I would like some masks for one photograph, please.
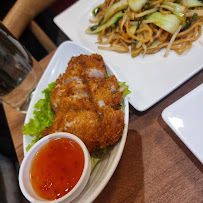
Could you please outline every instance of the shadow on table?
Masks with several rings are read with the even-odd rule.
[[[133,130],[129,130],[128,133],[126,142],[124,150],[120,161],[117,168],[109,182],[102,192],[95,201],[95,203],[104,203],[108,198],[108,202],[135,202],[144,203],[144,172],[142,154],[142,143],[141,136],[137,132]]]
[[[201,162],[196,158],[196,157],[187,147],[181,140],[172,130],[164,121],[161,116],[158,119],[158,121],[160,125],[167,133],[179,147],[187,156],[196,166],[203,174],[203,170]]]

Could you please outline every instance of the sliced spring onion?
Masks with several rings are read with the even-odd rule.
[[[102,5],[98,5],[98,6],[94,8],[92,12],[93,16],[95,16],[99,13],[100,9],[100,6]]]
[[[153,20],[153,22],[151,22],[164,30],[168,31],[169,33],[174,34],[177,29],[182,21],[175,15],[173,14],[167,14],[165,15],[160,13],[160,12],[157,12],[150,14],[146,16],[146,19],[151,20]]]
[[[148,9],[154,8],[153,7],[153,6],[150,1],[147,1],[145,5],[149,8]]]
[[[85,31],[89,34],[93,34],[101,32],[104,28],[110,27],[112,25],[116,23],[123,17],[124,13],[120,12],[116,13],[106,24],[100,25],[102,24],[95,25],[91,27],[90,27]]]
[[[101,25],[106,23],[108,20],[109,19],[116,13],[125,9],[128,7],[128,3],[127,0],[122,0],[120,1],[116,3],[115,3],[108,8],[105,14],[104,18],[101,23]]]
[[[143,18],[142,18],[138,21],[137,30],[139,29],[141,24],[142,24]]]
[[[192,20],[187,20],[181,30],[182,31],[183,31],[190,27],[190,26],[192,22],[193,21],[197,18],[197,14],[195,13],[194,13],[191,19]]]

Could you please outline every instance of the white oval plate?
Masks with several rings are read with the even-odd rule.
[[[182,55],[177,54],[171,50],[168,56],[164,58],[165,49],[155,54],[143,56],[142,55],[132,58],[130,53],[119,53],[98,49],[97,39],[97,35],[86,34],[85,31],[90,25],[89,19],[92,19],[92,11],[95,7],[104,2],[104,0],[79,0],[73,5],[65,10],[54,18],[54,21],[59,28],[73,41],[103,56],[104,60],[110,65],[117,74],[117,80],[124,81],[128,84],[131,91],[129,102],[133,107],[139,111],[144,111],[148,109],[171,92],[203,68],[203,58],[201,53],[203,53],[203,47],[200,43],[203,39],[203,34],[197,41],[193,43],[193,47]]]
[[[96,198],[106,185],[110,179],[114,172],[118,164],[122,154],[126,140],[127,133],[128,129],[129,115],[129,106],[127,96],[124,101],[125,125],[122,137],[115,145],[112,150],[109,151],[96,166],[92,172],[89,180],[85,188],[82,192],[73,202],[80,202],[85,203],[92,202]],[[60,73],[64,73],[67,66],[69,60],[74,56],[78,56],[82,54],[90,55],[92,52],[80,46],[75,43],[69,41],[61,44],[57,50],[52,58],[41,79],[35,91],[34,95],[32,99],[25,119],[25,123],[29,122],[30,118],[33,118],[33,108],[35,104],[39,99],[45,97],[41,92],[47,87],[49,83],[53,82],[56,80]],[[27,135],[23,135],[23,140],[24,154],[26,157],[26,148],[31,142],[33,138]],[[106,64],[107,71],[109,75],[116,74],[112,71],[111,67]]]

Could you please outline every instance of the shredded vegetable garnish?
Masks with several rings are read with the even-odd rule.
[[[135,57],[141,54],[152,54],[156,53],[162,49],[167,48],[166,52],[163,56],[167,56],[170,50],[174,50],[177,54],[181,54],[192,47],[192,43],[200,37],[202,32],[203,18],[203,0],[186,0],[182,1],[178,0],[106,0],[92,11],[94,13],[96,9],[98,12],[94,16],[96,20],[89,22],[94,24],[87,29],[85,33],[92,34],[98,34],[98,49],[109,50],[124,53],[131,52],[131,56]],[[119,18],[117,17],[119,13]]]

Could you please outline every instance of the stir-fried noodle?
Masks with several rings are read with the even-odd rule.
[[[181,54],[192,47],[192,42],[196,41],[201,36],[203,20],[203,0],[151,0],[105,0],[105,2],[94,9],[92,14],[95,16],[95,20],[90,20],[90,23],[94,23],[94,26],[89,27],[86,32],[90,34],[98,34],[98,49],[117,51],[115,52],[124,53],[131,52],[132,57],[136,57],[140,54],[152,54],[156,53],[163,48],[167,48],[164,56],[167,56],[170,50],[174,50],[177,54]]]

